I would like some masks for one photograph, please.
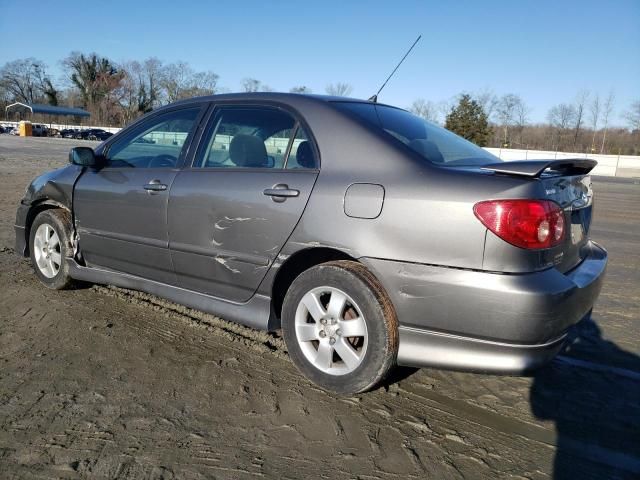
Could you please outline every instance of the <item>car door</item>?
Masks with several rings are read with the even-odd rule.
[[[98,169],[87,169],[77,181],[74,191],[74,211],[81,252],[88,265],[102,267],[170,284],[176,284],[169,251],[166,220],[169,191],[189,146],[193,133],[203,109],[203,105],[190,106],[162,112],[152,116],[132,127],[131,131],[120,136],[104,150],[104,166]]]
[[[227,106],[217,106],[209,121],[192,164],[181,171],[172,184],[168,214],[169,244],[174,267],[179,284],[184,288],[239,302],[247,301],[254,293],[301,217],[318,174],[318,154],[306,128],[289,112],[269,106]]]

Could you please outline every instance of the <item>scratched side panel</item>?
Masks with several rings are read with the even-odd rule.
[[[170,193],[170,202],[168,214],[169,242],[174,267],[181,287],[238,302],[247,301],[254,293],[302,215],[317,175],[316,171],[278,171],[252,170],[195,169],[182,171],[175,180]],[[277,184],[286,184],[300,192],[299,196],[282,202],[277,202],[262,193]]]

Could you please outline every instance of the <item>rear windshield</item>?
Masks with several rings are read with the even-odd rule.
[[[419,154],[429,162],[444,166],[481,166],[502,161],[483,149],[455,134],[406,111],[392,107],[370,103],[342,102],[335,102],[334,105],[340,110],[364,120],[368,123],[382,129],[393,137]]]

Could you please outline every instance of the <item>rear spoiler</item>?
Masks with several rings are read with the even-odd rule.
[[[512,161],[487,165],[480,168],[502,174],[530,177],[535,178],[539,177],[545,170],[549,170],[567,175],[577,175],[589,173],[597,164],[596,160],[586,159],[564,159],[560,160],[536,160]]]

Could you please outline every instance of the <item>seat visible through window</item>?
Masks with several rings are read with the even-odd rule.
[[[258,136],[243,134],[236,134],[230,142],[229,151],[229,157],[232,163],[237,167],[252,168],[263,168],[268,167],[268,161],[267,150],[263,141]]]

